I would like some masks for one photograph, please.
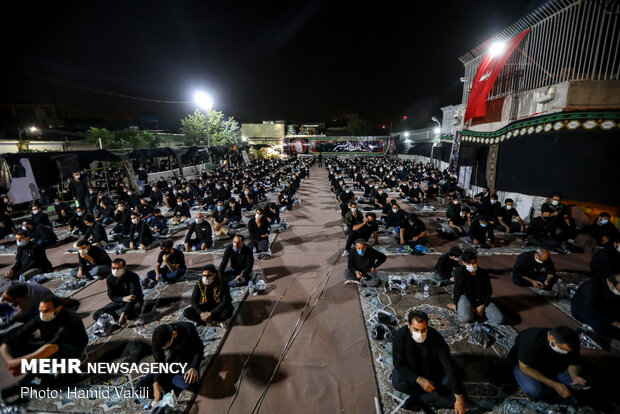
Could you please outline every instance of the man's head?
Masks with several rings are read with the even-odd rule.
[[[73,172],[73,177],[75,181],[79,181],[80,179],[80,173],[78,172],[74,173]]]
[[[117,258],[112,261],[111,271],[112,275],[118,278],[122,277],[125,273],[127,268],[127,265],[125,260],[121,258]]]
[[[162,240],[160,243],[160,250],[166,254],[168,254],[172,251],[173,247],[173,240],[171,239],[165,239],[167,240]]]
[[[490,199],[490,203],[493,204],[497,203],[498,201],[498,196],[497,194],[493,194]]]
[[[411,335],[414,341],[418,343],[423,343],[426,339],[428,331],[428,316],[425,312],[415,310],[408,312],[407,318],[408,322],[408,326]]]
[[[40,319],[44,322],[49,322],[53,320],[58,314],[62,308],[62,299],[54,295],[43,298],[39,305]]]
[[[1,296],[3,302],[7,303],[11,305],[15,306],[19,305],[22,301],[28,294],[28,287],[26,283],[14,283],[9,286],[5,292]]]
[[[177,335],[177,332],[172,325],[164,324],[154,329],[152,336],[152,343],[154,347],[166,349],[170,347],[174,341]]]
[[[620,296],[620,273],[615,274],[611,275],[607,278],[607,284],[610,289],[615,295]]]
[[[362,239],[358,239],[355,243],[356,250],[358,254],[363,256],[364,255],[367,248],[367,243],[366,241]]]
[[[81,250],[82,253],[88,253],[89,250],[91,245],[90,241],[89,241],[86,239],[81,239],[76,242],[76,247]]]
[[[36,204],[32,206],[32,214],[35,215],[41,212],[41,207],[38,205]]]
[[[244,238],[243,235],[239,234],[236,234],[233,239],[232,246],[234,251],[240,251],[242,247],[244,242]]]
[[[350,205],[350,210],[354,213],[358,212],[357,211],[357,203],[355,202],[351,202]]]
[[[140,217],[138,213],[133,212],[130,216],[131,218],[132,223],[137,224],[139,224],[140,220]]]
[[[454,260],[459,260],[459,259],[463,254],[463,252],[461,248],[455,246],[450,249],[448,253],[449,257]]]
[[[376,214],[373,212],[368,212],[366,216],[368,222],[371,223],[375,221],[376,221]]]
[[[564,326],[560,326],[550,330],[547,336],[548,336],[549,346],[556,352],[562,354],[566,354],[573,351],[579,351],[580,343],[579,335],[573,330]]]
[[[91,227],[95,225],[95,220],[94,216],[90,214],[86,214],[84,217],[84,221],[87,226]]]
[[[545,262],[550,259],[550,254],[548,250],[542,248],[538,248],[535,253],[534,256],[536,261],[541,264]]]
[[[16,233],[16,242],[18,247],[21,247],[26,245],[30,240],[30,234],[26,231],[23,231],[23,230]]]
[[[147,205],[148,207],[148,200],[145,198],[141,198],[140,201],[142,205],[146,207]]]
[[[556,206],[560,204],[561,200],[561,199],[560,195],[556,194],[552,196],[552,202],[551,200],[552,205]]]
[[[33,221],[29,219],[26,219],[22,221],[22,228],[26,230],[30,231],[34,230],[34,225]]]
[[[514,200],[510,198],[507,198],[505,201],[505,206],[508,211],[514,207]]]
[[[202,212],[199,212],[196,214],[195,221],[198,224],[200,224],[204,222],[204,214]]]
[[[399,205],[396,203],[392,203],[392,204],[391,208],[393,213],[397,213],[399,209]]]
[[[212,284],[216,279],[218,273],[214,265],[212,264],[207,264],[209,265],[205,265],[202,269],[202,280],[203,284],[207,286]]]
[[[81,207],[76,207],[76,212],[77,216],[84,216],[85,212],[85,210],[84,208],[80,206]]]
[[[475,252],[471,250],[467,250],[462,254],[461,259],[466,268],[468,272],[472,273],[476,271],[478,266],[478,264],[477,260],[478,260],[477,256]]]
[[[606,225],[609,221],[611,217],[609,213],[605,212],[601,212],[603,213],[600,213],[598,219],[598,223],[601,225]]]
[[[479,218],[479,222],[482,227],[486,227],[489,223],[489,221],[488,217],[484,216],[482,216]]]
[[[541,214],[543,218],[550,218],[552,213],[552,208],[547,204],[543,204],[543,205],[541,208]]]

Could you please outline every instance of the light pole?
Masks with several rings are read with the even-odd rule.
[[[441,124],[436,116],[432,116],[431,120],[437,123],[438,127],[434,129],[434,131],[437,135],[437,139],[436,139],[431,151],[431,155],[430,159],[432,165],[433,163],[434,165],[433,158],[434,149],[439,142],[440,142],[441,134]]]
[[[205,110],[206,124],[206,129],[207,145],[210,149],[210,144],[209,121],[209,111],[213,107],[213,102],[210,96],[203,92],[197,92],[194,97],[194,101],[198,107]]]

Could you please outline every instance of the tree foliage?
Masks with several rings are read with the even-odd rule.
[[[99,146],[99,139],[101,139],[102,147],[106,149],[122,149],[145,148],[149,148],[158,146],[162,139],[147,131],[136,131],[128,129],[120,131],[113,131],[103,128],[97,128],[91,127],[86,134],[86,142],[93,145]]]
[[[212,146],[219,145],[234,145],[240,132],[240,127],[233,117],[226,118],[222,112],[209,109],[208,114],[210,142]],[[182,126],[182,131],[186,138],[184,143],[188,145],[207,144],[206,123],[206,115],[198,109],[192,114],[188,114],[185,118],[181,120]]]
[[[373,134],[373,128],[371,124],[367,121],[363,120],[358,120],[353,122],[348,126],[346,130],[346,134],[352,136],[368,136]]]

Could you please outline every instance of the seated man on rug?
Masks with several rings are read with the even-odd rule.
[[[555,219],[552,215],[552,209],[548,204],[544,204],[541,209],[542,215],[534,218],[531,220],[526,239],[526,244],[543,248],[548,250],[552,250],[561,253],[569,253],[567,241],[558,227]]]
[[[68,231],[76,235],[83,235],[86,231],[86,226],[83,219],[86,213],[85,207],[81,206],[80,207],[76,207],[76,211],[75,215],[68,220]]]
[[[168,225],[168,221],[161,213],[161,209],[155,208],[153,212],[153,216],[147,222],[150,227],[154,237],[165,236],[169,230]]]
[[[620,237],[620,233],[613,223],[610,222],[611,217],[609,213],[603,211],[594,222],[584,230],[596,241],[599,246],[602,246],[612,241],[618,237]]]
[[[208,221],[206,221],[203,212],[197,212],[195,219],[190,225],[185,238],[185,251],[198,250],[205,250],[213,245],[212,234],[212,228]]]
[[[350,250],[348,257],[348,265],[342,274],[346,280],[344,284],[355,283],[361,284],[364,287],[375,287],[380,286],[381,282],[375,270],[388,259],[386,255],[370,247],[364,239],[358,239],[355,243],[355,247]]]
[[[349,186],[345,185],[342,190],[338,193],[337,198],[339,205],[342,218],[348,213],[349,209],[349,203],[356,198],[355,197]]]
[[[388,196],[383,187],[381,186],[375,186],[375,189],[371,193],[372,202],[374,208],[382,210],[388,205]]]
[[[535,251],[525,252],[519,255],[513,267],[512,278],[513,282],[518,286],[527,287],[532,286],[541,289],[551,289],[557,280],[556,270],[549,251],[545,249],[539,248]]]
[[[131,210],[127,206],[125,201],[120,200],[117,204],[118,204],[115,214],[114,220],[116,224],[112,229],[110,233],[111,235],[116,234],[129,235],[130,228],[132,223],[131,218]]]
[[[181,224],[191,218],[191,214],[189,205],[181,197],[177,197],[177,201],[176,205],[173,210],[173,216],[170,220],[172,225],[176,225]]]
[[[434,280],[440,285],[444,285],[454,281],[454,270],[459,267],[459,262],[463,252],[459,247],[452,247],[449,252],[440,256],[434,268]]]
[[[71,275],[80,279],[91,279],[97,277],[101,278],[110,274],[112,262],[107,252],[101,247],[93,245],[87,239],[82,239],[76,242],[76,246],[79,250],[78,257],[78,267],[71,270]]]
[[[598,278],[591,278],[583,282],[579,287],[573,296],[571,302],[571,313],[577,320],[592,327],[598,334],[615,339],[620,340],[620,272],[607,277],[606,279]]]
[[[0,209],[0,239],[4,239],[10,234],[15,234],[15,226],[12,220],[8,214]]]
[[[211,220],[211,224],[214,232],[216,236],[223,236],[228,235],[229,229],[227,225],[228,221],[227,214],[226,210],[224,206],[224,201],[218,200],[215,208],[212,214]]]
[[[219,267],[219,273],[229,285],[231,287],[235,287],[245,285],[252,279],[253,275],[252,271],[254,260],[252,249],[244,244],[244,238],[241,234],[237,234],[233,238],[232,244],[225,249],[223,257]]]
[[[200,365],[204,354],[204,345],[194,325],[188,322],[177,322],[169,324],[164,324],[155,328],[151,337],[153,357],[156,363],[187,363],[186,369],[183,374],[160,373],[154,374],[148,374],[142,378],[135,389],[147,388],[150,396],[157,402],[168,392],[174,391],[177,396],[184,390],[192,389],[198,387]]]
[[[584,387],[588,382],[581,375],[580,341],[578,333],[567,327],[560,326],[552,329],[546,328],[528,328],[518,334],[508,357],[516,380],[523,392],[532,400],[556,404],[566,404],[575,405],[576,401],[571,387],[574,383]]]
[[[493,194],[488,201],[482,203],[479,207],[477,213],[480,216],[484,216],[488,218],[490,223],[494,226],[498,222],[497,217],[500,213],[502,207],[498,200],[498,194]]]
[[[52,295],[52,292],[45,286],[35,283],[23,283],[19,282],[10,284],[6,290],[2,293],[1,298],[0,309],[4,308],[0,313],[6,314],[3,324],[0,324],[0,329],[4,329],[17,322],[27,323],[31,319],[38,317],[39,313],[39,304],[43,299]]]
[[[10,279],[17,279],[21,274],[27,280],[37,275],[52,271],[52,264],[48,259],[44,248],[31,241],[29,232],[21,230],[16,235],[17,250],[15,258],[15,263],[10,270],[6,273],[6,277]]]
[[[33,223],[35,226],[40,223],[50,227],[52,227],[49,217],[46,212],[43,212],[42,209],[41,205],[37,203],[35,203],[32,207],[32,215],[31,219]]]
[[[86,225],[86,231],[83,236],[83,238],[89,240],[93,245],[100,246],[105,246],[108,242],[108,238],[104,227],[100,224],[96,222],[94,216],[90,214],[84,215],[84,221]]]
[[[525,231],[525,224],[514,206],[514,200],[508,197],[505,201],[505,205],[502,207],[497,215],[497,220],[495,224],[495,229],[506,233],[523,232]]]
[[[234,310],[229,286],[224,281],[213,264],[208,264],[203,267],[202,272],[202,278],[198,280],[193,290],[191,306],[184,310],[183,315],[188,319],[200,325],[223,322],[231,317]]]
[[[272,202],[272,203],[267,204],[264,214],[267,219],[272,226],[277,225],[281,223],[280,213],[278,208],[276,204]]]
[[[620,236],[616,236],[615,238],[607,243],[594,254],[590,262],[590,266],[593,276],[603,279],[607,278],[607,277],[620,272]]]
[[[106,277],[107,294],[111,302],[93,313],[93,319],[96,321],[102,314],[106,313],[110,315],[122,326],[126,324],[127,320],[134,320],[140,318],[144,301],[139,276],[134,272],[127,270],[127,265],[125,260],[121,258],[116,258],[112,263],[111,273]]]
[[[470,323],[484,315],[491,323],[498,324],[502,324],[504,320],[504,316],[497,306],[491,300],[492,288],[490,278],[488,272],[478,266],[478,261],[476,253],[472,251],[465,251],[462,255],[461,259],[464,265],[456,269],[454,273],[454,278],[455,282],[453,296],[453,303],[449,307],[457,312],[460,320],[465,323]]]
[[[420,181],[416,180],[415,182],[414,180],[413,186],[409,194],[409,201],[412,203],[419,204],[424,202],[425,200],[425,193],[422,188],[420,184]]]
[[[136,209],[136,210],[140,215],[142,220],[144,220],[148,222],[151,217],[153,216],[154,212],[154,207],[152,203],[145,197],[141,197],[140,202]]]
[[[481,216],[476,219],[472,223],[468,233],[468,242],[473,244],[475,247],[492,248],[494,240],[493,228],[488,217]]]
[[[346,234],[349,235],[353,231],[353,227],[360,224],[364,221],[363,212],[359,211],[357,202],[353,201],[350,204],[349,211],[345,214],[344,218],[344,222],[346,226],[348,231]]]
[[[173,239],[168,239],[160,241],[160,252],[155,266],[155,270],[150,270],[147,274],[147,278],[158,281],[164,281],[168,283],[175,283],[185,274],[187,269],[185,263],[184,254],[180,250],[173,248]]]
[[[3,337],[0,352],[6,367],[14,377],[22,375],[22,360],[29,361],[36,359],[52,359],[81,358],[86,348],[88,341],[88,336],[81,318],[72,311],[63,307],[63,299],[52,295],[42,299],[38,305],[38,314],[19,327],[10,331]],[[36,374],[41,380],[41,386],[49,386],[58,383],[60,377],[48,374]],[[28,375],[17,384],[17,389],[11,387],[12,393],[19,392],[19,385],[29,385],[34,376]],[[5,389],[1,394],[5,399],[9,390]],[[38,330],[39,336],[34,339],[33,334]]]
[[[226,211],[226,215],[229,225],[233,226],[234,225],[242,220],[242,208],[240,204],[233,198],[231,198],[228,203],[228,208]]]
[[[129,229],[129,240],[124,243],[126,247],[133,250],[138,249],[146,250],[151,243],[155,240],[153,236],[150,228],[146,222],[141,219],[139,213],[135,212],[131,212],[131,221],[132,223]]]
[[[353,225],[352,230],[348,235],[344,251],[341,256],[346,256],[348,255],[352,245],[355,240],[360,239],[368,241],[371,235],[374,237],[374,244],[379,246],[378,229],[378,224],[376,219],[376,215],[373,211],[366,214],[366,218],[359,224]]]
[[[446,217],[449,219],[453,219],[458,216],[463,206],[462,207],[458,199],[459,198],[453,198],[449,203],[446,210]]]
[[[407,314],[407,325],[400,328],[394,333],[393,342],[393,359],[392,384],[395,389],[410,396],[402,407],[407,410],[423,409],[432,412],[432,408],[453,408],[456,414],[464,414],[466,410],[463,393],[462,373],[451,355],[449,347],[440,333],[428,325],[429,318],[427,314],[421,311],[413,310]]]
[[[115,212],[112,206],[112,201],[105,199],[100,202],[101,207],[98,211],[97,218],[104,227],[114,222]]]
[[[58,239],[53,229],[49,226],[42,223],[39,223],[35,225],[33,221],[28,219],[24,219],[22,223],[22,229],[28,231],[31,236],[31,240],[36,244],[44,248],[52,246],[56,243]]]
[[[252,249],[253,252],[258,253],[264,252],[271,255],[271,251],[269,245],[269,222],[263,215],[262,209],[257,209],[254,218],[248,222],[249,239],[248,247]]]
[[[391,204],[389,208],[385,214],[383,220],[387,228],[394,226],[394,230],[393,233],[399,236],[401,228],[408,218],[408,214],[404,210],[400,208],[396,200],[392,200]]]
[[[399,228],[400,245],[404,245],[406,244],[413,248],[418,245],[426,245],[428,242],[426,226],[418,217],[415,213],[411,213],[402,221],[400,229]]]

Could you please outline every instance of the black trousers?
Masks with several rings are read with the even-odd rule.
[[[126,315],[129,320],[134,320],[138,318],[141,314],[143,303],[144,302],[138,301],[128,303],[124,302],[120,304],[114,303],[116,302],[111,302],[100,309],[94,312],[93,319],[97,320],[102,314],[107,313],[111,315],[117,322],[124,309]]]
[[[544,249],[556,251],[561,249],[562,243],[558,240],[550,238],[539,236],[529,235],[531,236],[527,236],[526,241],[529,244],[533,246],[544,248]]]
[[[222,322],[228,319],[232,316],[234,309],[235,308],[231,305],[222,308],[222,309],[217,312],[212,312],[212,320],[216,322]],[[200,314],[190,306],[183,311],[184,317],[194,322],[198,325],[205,325],[205,322],[200,318]],[[208,304],[199,305],[201,312],[210,312],[215,306]]]
[[[435,390],[429,393],[425,392],[417,383],[410,384],[406,379],[400,378],[394,370],[392,376],[392,383],[395,389],[408,395],[412,398],[414,404],[418,404],[425,408],[429,407],[440,408],[453,408],[456,401],[453,393],[446,387],[447,377],[443,377],[441,383],[434,382]]]

